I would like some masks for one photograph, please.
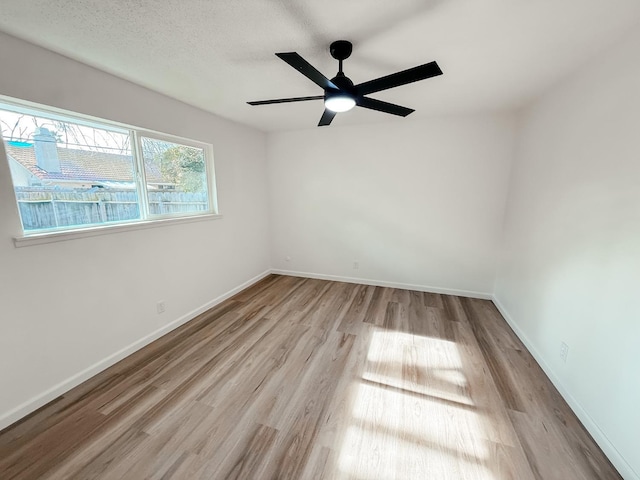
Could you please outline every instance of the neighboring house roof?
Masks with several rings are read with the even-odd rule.
[[[133,182],[133,161],[131,156],[126,155],[65,148],[58,146],[57,149],[61,172],[47,172],[37,165],[34,145],[18,142],[6,142],[6,153],[39,179],[53,181],[121,182]],[[147,183],[154,184],[171,184],[172,182],[165,180],[156,166],[145,160],[145,167]]]

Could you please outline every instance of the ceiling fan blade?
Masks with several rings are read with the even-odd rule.
[[[358,106],[391,114],[400,116],[405,117],[416,110],[394,104],[371,98],[364,97],[360,97],[356,102]]]
[[[323,99],[325,97],[322,95],[316,95],[318,96],[295,97],[291,98],[277,99],[270,100],[256,101],[246,102],[250,105],[261,105],[283,103],[296,102],[303,101]]]
[[[325,109],[323,114],[318,124],[318,126],[325,126],[330,125],[330,124],[336,115],[336,112],[330,111],[332,110]]]
[[[443,72],[435,61],[429,63],[411,68],[406,70],[365,82],[356,86],[359,95],[364,95],[419,81],[436,76],[441,75]]]
[[[303,58],[295,52],[290,52],[288,53],[276,53],[277,56],[296,69],[323,89],[338,89],[338,87],[334,84],[320,72]]]

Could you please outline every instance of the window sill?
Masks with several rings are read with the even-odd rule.
[[[103,225],[73,230],[35,233],[13,238],[15,247],[22,247],[77,239],[82,238],[123,232],[144,229],[187,223],[221,219],[223,215],[217,214],[201,215],[169,218],[157,220],[151,220],[115,225]]]

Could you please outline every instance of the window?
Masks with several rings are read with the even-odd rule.
[[[203,143],[67,113],[48,108],[0,100],[0,124],[23,228],[24,235],[54,231],[84,229],[101,225],[116,225],[178,217],[215,214],[215,203],[211,146]]]

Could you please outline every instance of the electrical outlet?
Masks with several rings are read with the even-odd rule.
[[[353,268],[354,270],[358,270],[359,268],[359,262],[355,261],[353,264]]]
[[[159,301],[157,304],[157,313],[160,314],[164,313],[165,311],[165,302],[163,301]]]
[[[569,347],[566,343],[562,342],[561,341],[560,352],[560,357],[563,362],[566,363],[569,349]]]

